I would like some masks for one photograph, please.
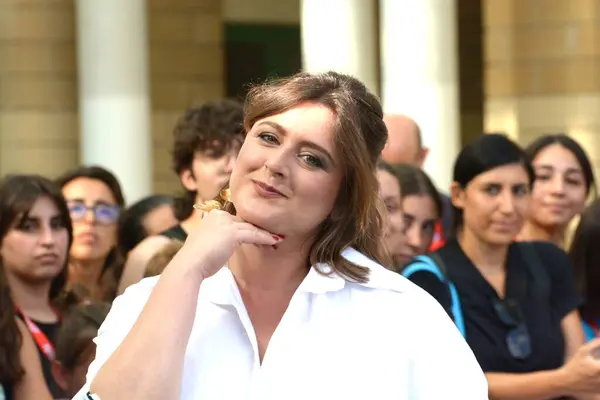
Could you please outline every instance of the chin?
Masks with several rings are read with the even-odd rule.
[[[257,207],[247,208],[243,207],[239,208],[236,207],[236,215],[244,221],[274,234],[282,234],[279,230],[284,224],[281,223],[281,219],[278,213],[273,210],[266,210],[262,207]]]

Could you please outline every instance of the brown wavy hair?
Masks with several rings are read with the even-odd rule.
[[[382,207],[378,194],[378,183],[375,172],[376,164],[388,137],[381,106],[376,96],[369,92],[365,85],[353,77],[335,72],[319,73],[302,72],[290,77],[276,80],[252,87],[247,96],[244,107],[244,128],[247,133],[258,120],[284,112],[302,103],[308,102],[326,106],[334,113],[334,144],[342,159],[344,170],[344,176],[333,210],[328,218],[322,223],[310,253],[310,264],[325,263],[332,267],[331,273],[336,273],[346,280],[363,283],[368,281],[369,270],[342,258],[341,251],[351,246],[376,261],[386,266],[390,264],[382,239],[383,229]],[[235,207],[229,200],[229,192],[226,188],[216,201],[206,203],[204,209],[219,207],[235,215]]]
[[[24,220],[38,199],[42,197],[47,197],[52,200],[58,209],[63,223],[67,229],[69,238],[67,247],[71,247],[72,235],[71,220],[66,203],[59,187],[49,180],[43,177],[35,175],[11,175],[6,177],[0,186],[0,245],[9,231]],[[15,306],[11,298],[11,293],[4,270],[4,263],[0,259],[0,310],[2,310],[0,317],[0,367],[0,382],[5,383],[15,382],[19,380],[24,372],[22,368],[19,352],[22,344],[22,338],[15,320]],[[62,271],[52,281],[48,300],[61,308],[62,304],[68,302],[63,292],[67,279],[68,270],[65,265]]]

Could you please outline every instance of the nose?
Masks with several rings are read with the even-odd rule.
[[[85,212],[85,213],[82,220],[89,224],[94,224],[96,221],[95,210],[91,208],[88,208]]]
[[[44,226],[41,233],[40,241],[43,246],[49,247],[53,246],[55,242],[54,233],[53,229],[49,226]]]
[[[235,164],[237,157],[237,152],[236,152],[232,150],[226,155],[225,163],[224,172],[231,174],[235,165]]]
[[[510,214],[514,212],[515,208],[515,198],[513,194],[510,190],[505,190],[502,196],[500,196],[500,203],[499,205],[500,211],[506,214]]]
[[[559,195],[563,195],[565,192],[565,183],[563,178],[557,174],[553,177],[553,178],[551,182],[551,188],[552,194]]]
[[[421,230],[419,224],[413,223],[410,228],[406,231],[407,241],[408,245],[416,252],[421,248],[422,244],[422,239]]]
[[[281,148],[274,149],[269,155],[264,165],[270,174],[276,176],[282,176],[286,175],[288,168],[288,155],[286,151],[280,147]]]

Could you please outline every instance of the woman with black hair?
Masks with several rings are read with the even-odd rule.
[[[583,214],[575,233],[569,254],[574,268],[575,280],[580,293],[583,297],[584,302],[581,308],[581,312],[586,340],[591,340],[596,337],[600,336],[600,245],[600,200],[595,200]]]
[[[114,298],[116,291],[116,281],[115,270],[120,262],[120,255],[117,247],[118,237],[117,231],[120,214],[125,202],[120,185],[116,177],[110,171],[98,166],[83,166],[67,172],[63,175],[57,181],[67,202],[73,225],[73,244],[69,256],[69,287],[79,292],[82,297],[88,297],[93,299],[110,301]]]
[[[570,222],[584,210],[586,202],[590,195],[595,196],[595,180],[591,162],[584,149],[575,140],[564,134],[549,134],[540,137],[531,143],[525,150],[528,158],[531,162],[536,176],[531,198],[531,209],[525,225],[519,235],[519,239],[525,241],[540,240],[549,241],[565,249],[565,238]]]
[[[25,365],[41,364],[46,383],[53,396],[57,397],[63,394],[51,375],[51,365],[54,358],[54,337],[61,324],[61,316],[65,310],[64,286],[67,280],[67,259],[72,237],[71,222],[67,206],[59,188],[50,181],[39,176],[17,175],[6,178],[0,188],[0,275],[6,278],[7,285],[0,283],[0,297],[4,298],[0,328],[5,339],[0,354],[7,354],[0,358],[0,366],[4,369],[2,378],[13,382],[17,393],[21,378],[35,377],[35,372]],[[16,356],[19,351],[27,351],[30,340],[34,341],[38,351],[37,361]],[[19,332],[15,331],[14,320],[16,314]]]
[[[417,271],[409,278],[429,292],[456,318],[450,281],[458,294],[464,335],[486,375],[491,399],[556,399],[566,397],[586,398],[600,392],[600,361],[593,356],[600,346],[600,339],[585,345],[578,309],[582,301],[576,290],[568,257],[561,249],[548,242],[521,243],[513,241],[529,214],[530,191],[534,178],[533,168],[520,147],[503,135],[489,134],[480,137],[461,151],[454,165],[454,181],[451,186],[451,197],[455,212],[456,237],[432,256],[440,270],[446,273],[447,283],[426,271]]]

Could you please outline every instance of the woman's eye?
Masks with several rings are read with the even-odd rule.
[[[275,144],[277,143],[277,139],[274,135],[267,133],[260,133],[258,136],[260,139],[268,143]]]
[[[321,160],[317,157],[313,155],[307,154],[306,155],[302,155],[301,158],[308,164],[313,167],[318,168],[322,168],[323,164]]]

